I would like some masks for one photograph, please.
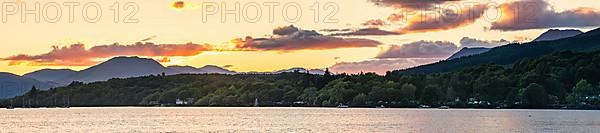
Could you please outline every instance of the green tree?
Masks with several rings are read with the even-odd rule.
[[[368,99],[367,100],[367,95],[363,93],[361,93],[357,95],[353,98],[352,103],[352,105],[357,106],[362,106],[366,105],[366,103]]]
[[[416,99],[415,98],[415,93],[417,89],[418,88],[414,85],[410,83],[406,83],[402,85],[401,90],[401,96],[402,100],[407,101]]]
[[[583,80],[582,78],[573,88],[573,95],[577,98],[593,95],[594,88],[593,88],[591,84],[586,81],[588,80]]]
[[[441,99],[442,93],[440,87],[437,85],[427,85],[424,90],[424,92],[423,101],[427,104],[434,105],[439,103]]]
[[[544,87],[536,83],[531,83],[525,88],[524,88],[522,96],[525,101],[524,101],[527,105],[540,107],[545,105],[548,104],[549,100],[548,94],[544,88]]]

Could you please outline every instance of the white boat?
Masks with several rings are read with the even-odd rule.
[[[441,106],[439,107],[437,108],[439,109],[449,109],[449,106]]]
[[[340,104],[335,108],[348,108],[349,106],[348,105]]]

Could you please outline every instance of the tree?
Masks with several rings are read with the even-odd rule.
[[[583,80],[582,78],[573,88],[573,92],[572,92],[576,99],[577,98],[593,95],[594,91],[594,90],[591,84],[586,81],[588,80]]]
[[[401,90],[401,96],[402,100],[408,101],[410,100],[414,100],[415,98],[415,93],[417,89],[418,88],[414,85],[410,83],[406,83],[402,85]]]
[[[28,95],[29,98],[27,98],[33,101],[27,101],[30,103],[28,103],[29,105],[34,104],[34,106],[37,105],[37,98],[39,91],[35,86],[32,86],[31,90],[29,91],[27,95]]]
[[[539,107],[545,106],[549,101],[548,94],[544,88],[544,87],[536,83],[531,83],[525,88],[524,88],[522,96],[525,101],[524,101],[527,105]]]
[[[361,93],[357,95],[353,98],[352,103],[352,105],[357,106],[361,106],[366,105],[366,103],[368,99],[367,100],[367,95],[363,93]]]
[[[427,85],[424,90],[423,101],[427,104],[433,105],[438,104],[441,99],[442,93],[440,87],[437,85]]]

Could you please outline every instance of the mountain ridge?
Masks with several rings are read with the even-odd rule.
[[[460,58],[462,57],[475,55],[479,54],[484,53],[490,50],[491,48],[480,47],[476,47],[472,48],[465,47],[463,48],[446,59],[449,60]]]
[[[600,49],[600,28],[595,29],[579,35],[567,38],[549,41],[536,41],[525,43],[515,43],[493,48],[489,51],[484,53],[452,60],[445,60],[438,62],[405,69],[397,70],[392,71],[392,74],[424,74],[440,72],[446,72],[451,71],[469,66],[491,63],[503,65],[508,65],[525,58],[533,58],[556,52],[567,51],[580,52],[591,51]]]
[[[555,40],[572,37],[582,34],[583,32],[579,30],[571,29],[562,30],[558,29],[551,29],[543,33],[535,39],[532,41],[550,41]]]

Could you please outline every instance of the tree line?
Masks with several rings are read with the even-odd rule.
[[[1,104],[5,106],[10,105],[18,107],[25,106],[59,106],[67,101],[72,106],[110,106],[133,105],[151,106],[158,105],[175,105],[177,100],[186,101],[186,105],[207,106],[253,106],[257,101],[260,106],[336,106],[341,104],[359,107],[370,107],[383,105],[387,107],[416,107],[420,105],[463,107],[507,108],[542,108],[570,106],[591,106],[600,104],[600,68],[600,52],[560,52],[540,57],[520,60],[510,65],[487,64],[463,68],[449,72],[426,74],[404,74],[389,72],[385,75],[379,75],[372,73],[346,74],[332,74],[328,71],[323,75],[317,75],[295,72],[276,74],[242,74],[232,75],[210,74],[186,74],[167,76],[158,75],[121,79],[117,78],[106,81],[89,83],[74,82],[67,86],[42,91],[34,89],[26,94],[10,99],[1,100]]]

